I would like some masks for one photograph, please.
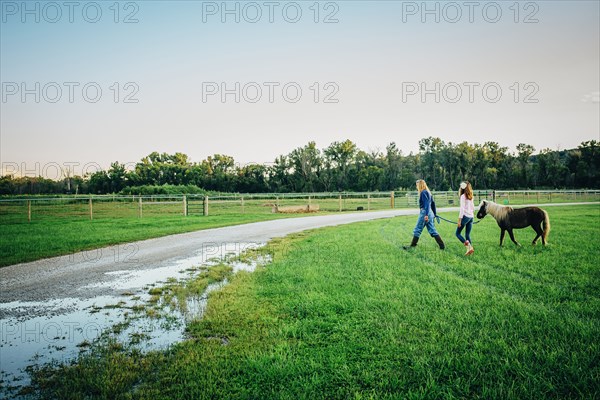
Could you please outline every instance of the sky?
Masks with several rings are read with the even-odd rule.
[[[405,1],[259,1],[255,2],[159,1],[55,1],[0,1],[0,44],[0,161],[3,173],[59,178],[63,166],[82,176],[118,161],[130,166],[152,152],[185,153],[196,163],[215,153],[232,155],[238,164],[271,162],[278,156],[314,140],[321,149],[336,141],[351,140],[364,150],[383,150],[392,141],[406,154],[418,151],[418,140],[432,135],[451,143],[496,141],[513,151],[518,143],[528,143],[538,150],[575,148],[583,141],[600,139],[600,1],[409,2]]]

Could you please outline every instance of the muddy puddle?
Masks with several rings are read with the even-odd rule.
[[[185,327],[188,321],[201,318],[204,314],[210,293],[227,284],[227,279],[209,284],[200,295],[188,296],[164,302],[154,291],[166,284],[176,285],[188,282],[217,264],[226,264],[234,274],[241,270],[252,272],[257,265],[266,264],[268,260],[260,257],[239,262],[237,256],[248,250],[260,247],[265,243],[223,244],[221,254],[215,255],[214,248],[209,259],[206,254],[199,254],[154,268],[106,272],[103,282],[91,283],[73,290],[73,297],[49,300],[44,302],[13,302],[0,304],[0,398],[14,398],[21,388],[31,383],[27,369],[35,368],[52,363],[68,363],[76,359],[78,355],[89,350],[92,345],[107,340],[115,340],[126,346],[144,351],[163,350],[174,344],[186,339]],[[110,289],[110,294],[88,298],[85,294],[99,288]]]

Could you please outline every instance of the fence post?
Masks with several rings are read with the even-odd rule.
[[[28,222],[31,222],[31,200],[28,200]]]
[[[245,213],[245,209],[244,198],[242,195],[241,200],[241,212],[244,213]]]
[[[209,200],[208,196],[204,196],[203,207],[203,214],[204,216],[208,216],[208,212]]]
[[[92,197],[90,197],[89,200],[89,212],[90,220],[93,220],[93,210],[92,201]]]
[[[185,195],[183,195],[183,201],[182,199],[183,205],[183,215],[186,216],[188,215],[187,197],[186,195]]]
[[[143,213],[142,208],[142,198],[141,195],[138,199],[138,206],[139,214],[139,218],[142,218]]]
[[[342,212],[342,196],[340,193],[338,198],[339,202],[339,212]]]
[[[395,195],[394,191],[391,191],[390,198],[390,205],[391,209],[394,209],[395,207]]]
[[[367,203],[367,210],[370,211],[371,197],[371,196],[372,195],[368,194],[367,201],[368,205]]]

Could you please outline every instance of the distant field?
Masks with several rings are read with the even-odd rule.
[[[424,236],[416,249],[406,251],[399,248],[410,241],[415,217],[401,217],[316,230],[273,241],[266,249],[273,255],[273,262],[253,273],[240,272],[221,290],[211,294],[205,318],[188,326],[191,339],[168,351],[144,355],[113,345],[75,365],[39,373],[34,386],[47,398],[84,398],[88,397],[158,399],[263,398],[298,399],[329,398],[344,399],[391,398],[424,399],[443,398],[488,399],[597,398],[600,391],[600,269],[597,262],[600,221],[600,206],[549,207],[552,229],[547,247],[529,245],[535,234],[531,229],[515,231],[522,248],[507,242],[503,248],[498,247],[499,229],[489,216],[472,230],[476,253],[468,258],[463,257],[464,248],[453,235],[454,226],[447,223],[437,225],[448,247],[442,253],[431,238]]]
[[[271,212],[273,205],[308,205],[308,198],[262,198],[242,199],[212,198],[209,202],[209,216],[202,216],[203,204],[201,197],[189,197],[187,202],[188,216],[184,216],[182,197],[143,199],[140,214],[139,198],[129,197],[109,197],[93,198],[91,220],[89,199],[68,197],[44,200],[31,200],[31,222],[28,222],[29,209],[27,200],[16,202],[0,202],[0,220],[4,240],[0,241],[0,267],[19,263],[122,243],[203,229],[283,218],[302,216],[308,214],[280,214]],[[390,209],[390,197],[372,198],[365,195],[361,197],[341,199],[342,209],[356,211],[358,207],[368,210]],[[310,203],[320,205],[320,214],[338,211],[340,204],[339,197],[312,199]],[[403,200],[408,207],[408,199]]]
[[[185,207],[181,196],[161,198],[143,198],[141,205],[137,197],[112,196],[92,197],[93,203],[90,208],[89,198],[82,197],[76,198],[63,197],[54,199],[40,199],[32,198],[30,206],[27,199],[15,201],[0,201],[0,222],[4,224],[27,224],[31,214],[31,221],[46,221],[53,220],[59,223],[74,220],[90,220],[155,217],[160,216],[183,216],[186,208],[189,216],[203,215],[203,197],[187,197]],[[356,211],[359,207],[366,210],[392,209],[390,193],[375,193],[371,195],[363,194],[346,195],[340,199],[338,195],[296,196],[277,197],[273,195],[231,196],[210,197],[208,204],[208,211],[211,216],[238,214],[271,214],[274,206],[285,206],[316,205],[322,211],[336,212],[341,211]],[[403,196],[396,199],[394,204],[396,208],[414,207],[416,203],[414,196]]]
[[[525,192],[506,192],[498,191],[496,195],[496,202],[500,204],[510,205],[533,204],[555,203],[578,202],[587,202],[600,201],[600,192],[546,192]]]
[[[185,202],[182,195],[153,197],[148,196],[128,196],[65,196],[53,198],[33,197],[21,199],[6,197],[0,198],[0,223],[4,225],[28,223],[28,221],[42,221],[55,220],[59,222],[74,220],[89,220],[135,218],[143,218],[161,216],[182,216],[186,213],[191,216],[204,215],[204,196],[187,195]],[[331,212],[365,210],[375,210],[417,207],[417,193],[413,192],[394,192],[394,198],[390,192],[353,193],[273,194],[263,194],[210,196],[207,208],[209,216],[217,216],[231,214],[271,214],[274,206],[305,206],[309,204],[316,206],[322,211]],[[557,191],[553,192],[497,191],[495,197],[497,203],[509,205],[600,201],[600,191]],[[440,207],[457,205],[458,200],[456,192],[434,192],[436,203]],[[477,204],[484,199],[493,199],[493,191],[475,191],[475,200]]]
[[[16,224],[7,224],[2,226],[2,239],[0,243],[0,267],[18,263],[31,261],[43,258],[74,253],[79,251],[93,249],[115,244],[124,243],[197,230],[254,222],[279,218],[289,218],[295,215],[283,214],[247,214],[242,215],[234,214],[215,216],[195,216],[185,217],[178,215],[165,215],[148,216],[141,219],[134,217],[115,219],[100,219],[91,221],[84,219],[65,219],[61,220],[49,219]]]

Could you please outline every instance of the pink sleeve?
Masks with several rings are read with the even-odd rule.
[[[462,219],[465,213],[466,205],[466,197],[463,195],[461,195],[460,198],[460,204],[459,219]]]

